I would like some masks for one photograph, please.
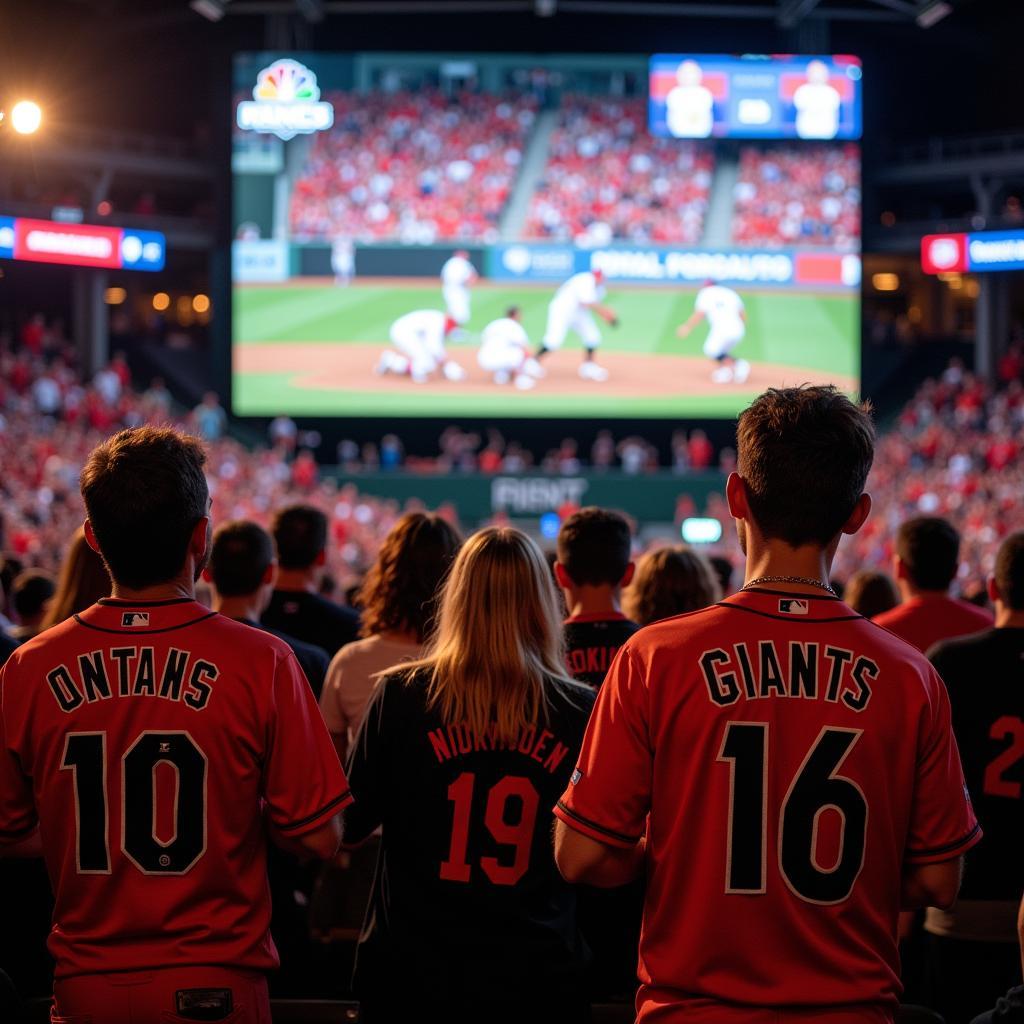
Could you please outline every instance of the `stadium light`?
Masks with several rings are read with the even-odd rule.
[[[42,119],[42,110],[38,104],[30,100],[21,100],[12,107],[10,113],[10,121],[12,129],[19,134],[26,135],[34,134],[39,129]]]
[[[933,26],[953,12],[952,4],[943,0],[929,0],[922,4],[915,17],[917,25],[923,29],[927,29]]]
[[[190,9],[210,22],[219,22],[224,16],[226,12],[226,0],[190,0],[189,5]]]

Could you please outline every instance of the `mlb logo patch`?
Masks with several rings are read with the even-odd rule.
[[[572,785],[576,785],[583,777],[583,773],[577,768],[572,774],[570,780]]]
[[[779,601],[779,612],[784,614],[795,615],[809,615],[809,601],[796,599],[783,599]]]
[[[124,612],[122,618],[122,627],[148,627],[150,622],[150,616],[148,612]]]

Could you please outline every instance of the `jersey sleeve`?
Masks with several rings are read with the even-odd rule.
[[[273,826],[284,835],[294,837],[316,830],[350,803],[352,799],[345,775],[310,688],[294,656],[290,652],[278,662],[273,687],[269,747],[264,773],[264,796]]]
[[[21,840],[32,832],[38,821],[30,781],[24,773],[17,755],[11,748],[8,739],[7,708],[5,704],[5,695],[7,679],[12,671],[13,665],[10,661],[5,668],[0,670],[0,846]]]
[[[557,804],[554,813],[567,826],[597,841],[610,846],[630,848],[642,837],[650,805],[653,753],[649,736],[648,711],[648,690],[642,668],[629,646],[621,649],[610,667],[601,689],[585,735],[578,764],[570,779],[570,785]]]
[[[910,825],[905,854],[906,862],[912,864],[938,863],[959,857],[980,840],[982,833],[971,804],[951,723],[951,708],[946,688],[933,670],[927,681],[929,701],[922,726],[918,733],[917,765]]]
[[[385,790],[388,774],[389,716],[386,712],[388,692],[395,684],[384,678],[374,689],[349,756],[347,771],[355,802],[344,815],[343,843],[347,846],[357,845],[365,840],[381,825],[386,795]]]

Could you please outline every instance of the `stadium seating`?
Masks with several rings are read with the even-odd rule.
[[[813,146],[803,144],[799,147],[770,147],[746,146],[741,150],[738,179],[734,189],[733,241],[740,245],[767,247],[798,245],[825,245],[843,250],[855,250],[860,238],[860,158],[857,147]]]
[[[495,240],[499,216],[509,195],[535,115],[536,101],[523,95],[512,98],[470,93],[449,97],[434,91],[360,94],[335,92],[327,95],[335,107],[335,128],[315,136],[302,175],[296,180],[290,207],[290,230],[297,239],[330,239],[340,236],[366,241],[392,238],[413,244],[452,239],[482,241]]]
[[[531,201],[525,233],[529,238],[577,241],[586,244],[605,244],[615,238],[641,243],[696,243],[701,239],[715,162],[710,148],[699,143],[650,138],[646,130],[646,100],[642,97],[618,99],[571,95],[563,98],[558,124],[551,137],[548,161],[543,178]]]

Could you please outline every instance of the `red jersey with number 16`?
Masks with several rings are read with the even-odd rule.
[[[640,950],[640,1020],[687,1021],[687,1012],[708,1003],[744,1021],[751,1007],[848,1007],[882,1015],[899,1000],[897,924],[903,866],[956,858],[981,837],[965,788],[944,685],[926,659],[906,643],[862,618],[837,599],[774,591],[746,591],[707,609],[654,624],[626,641],[599,693],[576,772],[555,813],[569,826],[603,843],[629,847],[647,830],[647,890]]]
[[[56,900],[50,943],[58,977],[199,964],[266,970],[279,962],[269,932],[270,911],[264,815],[284,835],[297,836],[319,827],[350,802],[346,780],[306,679],[287,645],[268,634],[224,617],[191,600],[128,604],[107,599],[17,649],[0,674],[0,842],[17,840],[38,825]]]

